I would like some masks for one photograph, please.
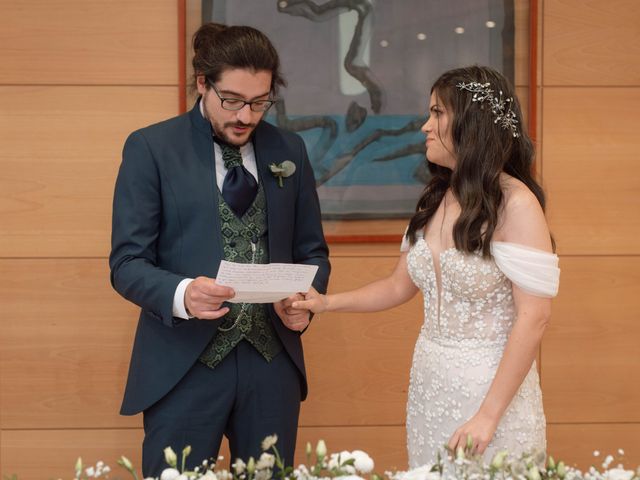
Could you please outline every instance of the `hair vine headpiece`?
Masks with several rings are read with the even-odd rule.
[[[515,112],[511,109],[512,97],[507,98],[503,98],[503,92],[499,90],[499,97],[494,96],[494,92],[490,87],[490,83],[485,83],[471,82],[467,83],[461,82],[456,85],[457,89],[469,91],[473,94],[472,101],[481,103],[488,102],[492,112],[495,117],[494,123],[498,124],[504,129],[509,129],[515,138],[520,137],[518,130],[518,122]]]

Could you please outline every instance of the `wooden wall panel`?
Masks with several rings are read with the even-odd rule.
[[[130,476],[115,463],[121,455],[127,456],[141,473],[141,445],[143,434],[142,429],[124,429],[82,430],[65,429],[61,430],[2,431],[1,439],[2,449],[0,453],[1,475],[17,474],[20,480],[40,480],[44,478],[72,478],[77,457],[81,456],[85,465],[89,465],[101,460],[108,464],[113,470],[112,478],[126,478]],[[298,446],[295,457],[295,465],[306,462],[304,451],[307,442],[311,442],[314,447],[319,439],[324,439],[330,452],[360,449],[370,454],[376,463],[375,470],[381,473],[389,469],[406,469],[407,461],[405,445],[405,430],[403,425],[393,427],[314,427],[300,428],[298,435]],[[229,458],[228,448],[225,441],[220,453],[224,458],[221,465],[227,467]]]
[[[0,61],[4,67],[0,71],[0,84],[124,85],[178,85],[178,54],[177,3],[168,1],[140,0],[133,1],[123,0],[55,0],[0,0]]]
[[[604,85],[610,86],[640,85],[640,33],[638,29],[640,22],[640,3],[635,0],[612,0],[605,2],[597,0],[554,0],[544,1],[543,54],[543,82],[545,86],[554,85],[587,86]]]
[[[561,459],[571,466],[575,466],[584,471],[592,465],[602,470],[602,463],[605,457],[610,454],[614,456],[615,460],[612,464],[611,469],[619,463],[624,464],[627,469],[634,469],[640,465],[640,423],[623,423],[617,424],[603,423],[601,424],[551,424],[547,426],[548,446],[548,452],[557,460]],[[623,450],[624,456],[618,453],[619,448]],[[593,456],[594,451],[600,452],[599,456]]]
[[[106,259],[48,260],[23,259],[11,260],[0,260],[0,292],[3,308],[2,333],[0,337],[0,403],[2,407],[1,429],[82,428],[139,426],[139,420],[118,415],[128,364],[137,315],[135,307],[120,298],[110,287]]]
[[[178,91],[173,87],[51,87],[43,86],[0,87],[0,143],[3,147],[0,151],[0,211],[2,222],[0,233],[0,251],[3,257],[42,257],[107,256],[109,252],[112,195],[124,140],[131,131],[176,114]]]
[[[562,257],[560,263],[562,271],[559,297],[554,300],[551,324],[542,342],[542,383],[547,421],[572,423],[625,422],[640,422],[639,404],[640,400],[640,352],[637,345],[640,338],[640,257]]]
[[[640,124],[637,108],[640,103],[640,88],[557,88],[545,87],[543,95],[544,122],[543,127],[543,154],[544,182],[549,198],[548,216],[552,232],[556,237],[559,254],[597,255],[604,254],[640,254],[640,183],[639,166],[640,138],[637,134]]]
[[[139,419],[118,416],[137,316],[137,308],[117,295],[109,284],[106,259],[0,259],[0,290],[6,315],[0,340],[0,402],[2,406],[2,428],[101,428],[138,426]],[[304,337],[310,382],[310,397],[303,407],[301,425],[396,425],[404,423],[409,366],[414,343],[422,321],[421,301],[418,295],[411,303],[387,313],[364,315],[319,315]],[[392,269],[397,259],[339,258],[334,260],[335,275],[331,290],[342,291],[375,278]],[[34,288],[41,290],[34,299]]]
[[[422,298],[419,293],[411,302],[387,312],[363,314],[330,313],[316,316],[310,328],[303,337],[308,376],[310,381],[309,400],[302,404],[301,425],[396,425],[405,423],[406,395],[413,348],[423,320]],[[397,258],[340,257],[331,259],[333,268],[329,291],[337,293],[358,287],[390,273],[396,264]]]

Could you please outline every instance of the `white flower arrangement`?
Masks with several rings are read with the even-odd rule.
[[[217,468],[217,463],[206,461],[191,471],[185,470],[186,459],[192,451],[190,446],[183,448],[180,466],[176,453],[168,446],[163,452],[168,465],[159,478],[148,478],[144,480],[328,480],[334,478],[342,480],[364,480],[366,474],[372,480],[640,480],[640,465],[635,471],[624,468],[622,463],[610,468],[615,459],[609,454],[602,464],[602,471],[592,466],[586,473],[557,461],[543,451],[512,458],[506,451],[498,452],[489,463],[484,462],[481,456],[468,454],[469,450],[460,448],[456,452],[446,451],[445,456],[438,454],[438,461],[433,465],[425,465],[408,471],[386,472],[382,475],[374,473],[374,462],[367,453],[357,450],[329,454],[324,440],[319,440],[314,453],[310,443],[306,445],[307,465],[300,465],[296,468],[285,466],[276,446],[278,436],[270,435],[262,443],[263,451],[257,461],[253,457],[247,460],[237,459],[231,466],[231,471]],[[95,478],[109,479],[110,468],[100,461],[94,466],[84,467],[80,457],[75,466],[75,480],[87,480]],[[129,472],[135,480],[140,480],[130,460],[123,456],[118,461],[119,465]],[[618,450],[619,455],[624,455],[623,450]],[[597,457],[601,454],[596,451],[593,456]],[[9,479],[18,480],[15,475]],[[315,462],[311,461],[315,452]]]

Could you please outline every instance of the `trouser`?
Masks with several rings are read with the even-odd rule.
[[[183,448],[190,444],[192,449],[187,461],[187,470],[192,469],[204,460],[217,459],[223,435],[228,438],[231,456],[230,463],[241,457],[245,462],[252,456],[257,460],[261,453],[261,442],[265,437],[274,433],[278,435],[277,447],[287,466],[293,465],[300,404],[300,374],[285,350],[268,363],[257,350],[246,341],[241,341],[227,357],[212,370],[198,361],[170,392],[144,412],[143,477],[159,477],[163,469],[168,467],[164,459],[164,448],[170,446],[177,453],[179,465]]]

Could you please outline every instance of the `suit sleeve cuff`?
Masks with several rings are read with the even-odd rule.
[[[186,320],[194,317],[188,315],[184,302],[185,293],[187,286],[194,280],[190,278],[185,278],[180,282],[176,288],[173,301],[173,307],[172,312],[174,317],[180,318]]]

